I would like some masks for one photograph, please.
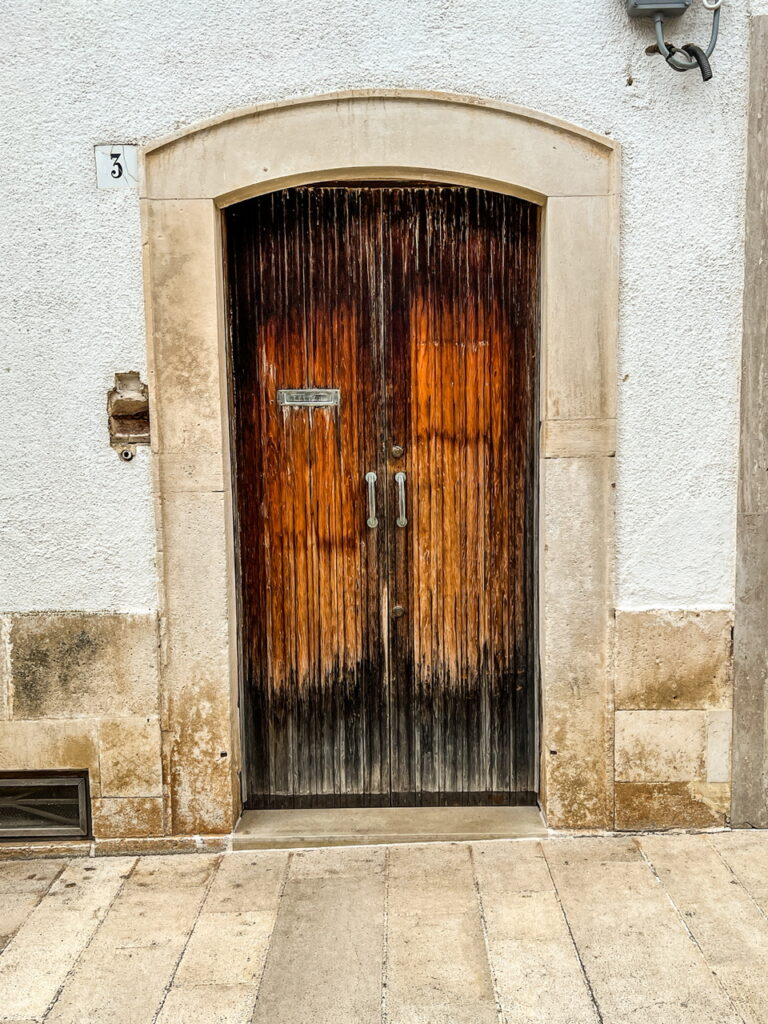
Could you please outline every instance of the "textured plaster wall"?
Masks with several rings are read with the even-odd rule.
[[[621,0],[407,0],[295,0],[256,4],[242,0],[140,0],[130,5],[72,0],[9,6],[0,51],[0,89],[6,99],[0,127],[0,166],[2,198],[0,402],[4,411],[0,474],[0,609],[147,609],[156,603],[150,476],[146,450],[130,465],[120,462],[107,444],[105,402],[114,371],[146,368],[137,194],[95,189],[93,144],[146,141],[232,108],[287,96],[375,86],[435,89],[477,94],[533,107],[616,138],[624,146],[619,393],[617,598],[621,607],[726,607],[732,603],[742,265],[742,190],[746,86],[747,0],[726,0],[714,80],[704,87],[695,74],[679,75],[643,52],[652,39],[647,25],[628,23]],[[708,18],[696,3],[676,41],[707,37]]]

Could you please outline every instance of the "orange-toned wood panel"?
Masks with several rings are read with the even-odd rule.
[[[241,642],[249,803],[254,806],[401,803],[528,802],[534,798],[536,720],[534,684],[535,382],[538,294],[538,221],[536,207],[510,197],[463,188],[391,187],[309,187],[281,192],[235,207],[227,213],[240,586]],[[277,405],[278,388],[339,387],[342,403],[335,409],[290,409]],[[366,527],[364,474],[377,472],[378,530]],[[398,472],[404,473],[408,525],[398,527]]]
[[[385,660],[380,620],[382,531],[366,527],[364,475],[377,469],[381,432],[381,335],[374,238],[378,236],[381,204],[378,194],[302,189],[277,193],[233,208],[226,216],[231,290],[234,437],[239,549],[241,654],[244,677],[245,758],[249,801],[254,806],[332,805],[353,802],[388,802],[389,780]],[[339,388],[341,397],[338,407],[319,408],[278,405],[278,389]]]
[[[538,219],[536,207],[512,198],[471,189],[438,188],[394,193],[391,262],[385,274],[398,301],[387,344],[390,442],[406,449],[389,471],[404,470],[407,477],[408,527],[394,530],[389,600],[405,607],[406,614],[392,623],[391,692],[393,790],[402,803],[528,802],[535,797],[534,582],[536,372],[538,289]]]

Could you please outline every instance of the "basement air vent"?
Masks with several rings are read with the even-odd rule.
[[[0,773],[0,839],[27,837],[85,837],[89,835],[87,773],[68,772],[64,773]]]

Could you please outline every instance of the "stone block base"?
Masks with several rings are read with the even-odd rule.
[[[214,845],[234,828],[238,810],[231,797],[234,769],[226,735],[238,727],[227,719],[231,712],[211,700],[212,687],[186,680],[183,726],[179,724],[175,701],[163,694],[156,615],[28,613],[0,617],[0,772],[83,770],[89,774],[93,836],[100,851],[129,852],[146,843],[149,850],[197,849],[208,832]],[[731,614],[724,611],[642,610],[616,613],[614,710],[607,694],[606,716],[614,727],[599,744],[573,715],[561,715],[560,730],[542,754],[550,759],[550,779],[565,777],[575,792],[591,790],[583,775],[593,773],[605,798],[593,822],[578,800],[571,807],[562,798],[569,786],[559,784],[560,803],[542,798],[552,826],[568,829],[602,828],[604,818],[618,830],[722,827],[730,821],[732,700],[731,665]],[[601,714],[601,707],[590,705],[583,714]],[[209,777],[216,786],[201,785]]]
[[[727,611],[649,611],[617,612],[615,666],[615,828],[633,830],[723,826],[729,822],[730,802],[732,706],[732,615]]]

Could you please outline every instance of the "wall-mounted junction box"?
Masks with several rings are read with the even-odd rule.
[[[674,17],[682,15],[690,6],[692,0],[626,0],[626,8],[630,17],[641,18],[651,18],[658,13],[668,17]]]

